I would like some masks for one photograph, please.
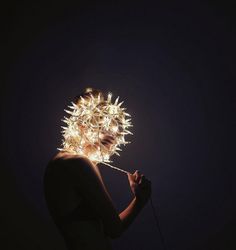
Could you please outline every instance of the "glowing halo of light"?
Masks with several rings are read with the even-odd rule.
[[[93,95],[91,88],[86,88],[86,93],[90,94],[85,98],[80,96],[77,103],[71,102],[72,106],[68,106],[71,110],[64,109],[64,111],[71,116],[65,117],[62,121],[67,125],[61,127],[63,137],[61,147],[56,149],[68,152],[72,154],[85,156],[95,163],[103,163],[111,167],[113,167],[107,163],[111,163],[110,157],[114,154],[120,156],[118,151],[122,151],[119,145],[125,145],[131,142],[125,140],[125,135],[134,133],[129,131],[129,127],[132,127],[131,120],[131,115],[124,111],[127,109],[122,107],[123,101],[119,103],[119,95],[116,99],[114,103],[112,103],[112,93],[108,92],[106,101],[103,94]],[[112,136],[114,140],[110,147],[105,146],[102,142],[102,139],[107,135]]]

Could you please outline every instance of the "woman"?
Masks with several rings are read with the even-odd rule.
[[[45,171],[44,184],[45,198],[51,215],[54,221],[62,235],[69,250],[111,250],[110,239],[120,237],[133,221],[145,205],[149,199],[151,194],[151,182],[136,170],[133,174],[127,174],[130,187],[134,197],[125,210],[120,213],[117,212],[112,202],[112,200],[105,186],[97,164],[84,155],[75,155],[65,151],[61,151],[50,160]],[[107,149],[113,144],[114,138],[110,135],[104,133],[102,143]],[[85,152],[91,150],[90,145],[85,146]],[[93,93],[96,94],[97,90],[93,90]],[[87,97],[86,93],[81,96]]]

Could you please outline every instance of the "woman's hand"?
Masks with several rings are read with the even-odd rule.
[[[151,182],[147,179],[145,177],[142,173],[141,175],[137,169],[134,173],[135,174],[128,174],[128,178],[131,190],[135,197],[136,197],[137,201],[144,205],[145,204],[146,204],[149,199],[151,195]]]

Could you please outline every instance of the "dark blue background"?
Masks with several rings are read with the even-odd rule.
[[[49,159],[56,154],[56,148],[60,146],[62,119],[65,114],[63,110],[75,96],[88,86],[113,92],[114,97],[119,96],[132,117],[134,135],[127,138],[133,142],[124,147],[120,157],[113,157],[114,165],[132,171],[139,168],[153,183],[153,201],[158,213],[162,230],[168,249],[176,250],[203,249],[235,249],[235,206],[235,109],[236,105],[235,92],[235,44],[236,40],[234,11],[236,7],[229,4],[204,3],[188,1],[178,1],[166,4],[147,1],[140,3],[130,2],[104,3],[78,2],[77,4],[50,2],[44,5],[35,2],[11,3],[2,10],[4,18],[3,40],[4,60],[1,99],[2,120],[1,125],[2,159],[0,179],[1,203],[0,249],[63,250],[65,246],[48,213],[44,199],[42,182],[44,170]],[[148,204],[124,235],[113,242],[114,250],[136,249],[142,250],[162,249],[159,235],[156,228],[150,204]],[[131,196],[126,176],[104,166],[100,166],[105,180],[118,210],[124,209],[129,203]]]

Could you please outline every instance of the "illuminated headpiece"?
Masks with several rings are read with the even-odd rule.
[[[92,94],[93,90],[91,88],[87,88],[85,92],[87,94],[85,98],[81,95],[76,103],[72,102],[72,106],[68,106],[72,111],[65,110],[71,117],[64,117],[63,121],[68,125],[62,130],[63,137],[62,144],[63,148],[57,148],[61,151],[66,151],[76,155],[77,154],[86,156],[92,161],[96,163],[104,163],[113,162],[109,159],[113,154],[120,155],[117,151],[121,151],[120,146],[131,142],[125,140],[125,135],[132,133],[127,129],[132,126],[130,118],[126,119],[126,116],[131,117],[128,113],[125,112],[126,108],[122,108],[121,106],[123,102],[118,103],[119,95],[113,104],[112,101],[112,94],[110,91],[107,96],[107,100],[105,100],[103,94],[99,92],[96,96]],[[114,139],[114,143],[109,148],[103,145],[102,140],[105,135],[111,135]],[[85,147],[90,149],[89,151],[85,151]]]

